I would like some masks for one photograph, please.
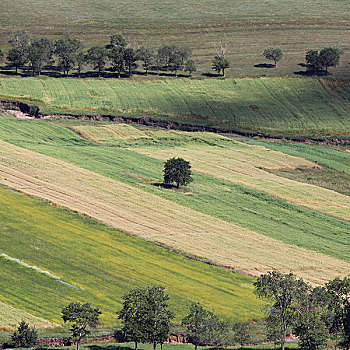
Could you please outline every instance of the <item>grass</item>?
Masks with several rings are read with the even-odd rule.
[[[227,265],[256,276],[272,267],[287,272],[292,270],[313,283],[321,283],[348,270],[348,240],[349,224],[299,207],[231,182],[196,173],[194,183],[185,191],[170,191],[152,185],[161,181],[163,162],[126,150],[95,145],[81,138],[68,129],[43,122],[18,121],[2,119],[0,137],[10,142],[52,156],[48,157],[1,141],[1,147],[4,151],[1,157],[3,175],[1,182],[30,194],[38,196],[89,215],[115,227],[162,243],[188,253],[210,259],[220,264]],[[251,151],[242,154],[265,152],[274,162],[280,156],[278,152],[267,151],[260,147],[252,147],[221,137],[204,135],[197,138],[198,144],[204,140],[221,144],[232,143],[241,151],[247,148]],[[180,133],[176,141],[176,132],[170,142],[183,140],[184,135]],[[290,157],[291,165],[295,166],[296,158]],[[187,138],[194,138],[194,134],[187,134]],[[284,156],[286,165],[289,157]],[[285,255],[291,258],[284,260]],[[62,162],[59,158],[70,163]]]
[[[242,275],[191,260],[166,250],[144,240],[130,236],[70,212],[47,205],[45,202],[12,192],[0,186],[0,214],[1,226],[0,244],[6,254],[50,272],[80,289],[77,290],[57,282],[57,280],[37,271],[1,257],[1,301],[56,323],[62,323],[60,316],[60,309],[71,301],[89,302],[102,309],[102,323],[112,325],[117,322],[116,311],[121,308],[122,294],[134,287],[157,284],[164,285],[171,297],[170,306],[176,313],[176,321],[179,322],[186,312],[189,301],[197,301],[231,321],[237,318],[248,319],[261,317],[260,309],[261,303],[253,294],[252,279]],[[1,328],[7,322],[2,318]]]
[[[226,72],[232,76],[291,75],[296,71],[305,70],[297,64],[303,62],[307,50],[333,46],[344,48],[345,54],[340,66],[331,70],[337,77],[350,76],[348,65],[350,55],[348,42],[350,5],[347,0],[337,0],[335,5],[331,0],[317,0],[310,4],[301,0],[270,2],[264,2],[257,0],[241,1],[217,0],[215,2],[208,0],[197,1],[187,0],[178,3],[168,0],[154,2],[138,1],[134,3],[124,0],[119,1],[101,0],[98,7],[93,0],[82,0],[59,3],[52,0],[48,0],[43,8],[41,0],[17,0],[15,4],[9,0],[2,0],[2,15],[0,19],[0,46],[8,46],[7,40],[9,35],[19,31],[27,31],[35,36],[48,36],[55,39],[67,33],[83,40],[86,48],[94,44],[107,43],[110,34],[122,32],[139,45],[157,46],[168,43],[183,46],[190,46],[194,52],[194,58],[201,72],[211,72],[211,59],[216,52],[215,47],[221,39],[228,42],[228,56],[232,68]],[[263,50],[271,46],[281,47],[285,54],[277,69],[255,68],[256,64],[266,63],[262,55]]]
[[[150,115],[157,119],[244,132],[261,132],[265,134],[305,137],[321,137],[327,135],[349,138],[350,132],[349,109],[349,83],[305,78],[272,78],[224,80],[215,79],[193,80],[186,79],[168,80],[128,80],[106,79],[8,78],[0,80],[0,94],[3,98],[11,100],[16,99],[28,101],[40,105],[44,112],[69,113],[115,114]]]

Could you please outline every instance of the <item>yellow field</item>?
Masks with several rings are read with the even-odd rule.
[[[209,258],[215,262],[255,276],[272,269],[277,269],[283,272],[293,271],[308,281],[319,284],[337,276],[344,276],[350,269],[349,263],[322,254],[288,245],[238,226],[184,207],[144,191],[81,168],[66,162],[18,147],[0,140],[0,183],[51,202],[83,213],[119,229],[156,241],[197,256]]]
[[[0,330],[5,330],[12,331],[22,320],[28,323],[32,326],[39,328],[51,328],[58,327],[58,325],[50,322],[46,320],[21,310],[15,308],[0,301],[0,323],[1,327]]]

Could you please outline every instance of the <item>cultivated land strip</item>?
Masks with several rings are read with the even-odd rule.
[[[323,283],[331,278],[345,274],[350,268],[349,263],[318,253],[288,245],[230,223],[205,215],[120,182],[113,180],[62,161],[0,141],[0,182],[5,185],[83,213],[110,225],[134,234],[157,241],[194,255],[209,258],[216,263],[229,266],[255,276],[272,269],[277,269],[284,272],[293,271],[306,280],[315,283]]]
[[[58,324],[52,323],[42,318],[33,315],[27,312],[13,307],[7,304],[0,301],[0,330],[13,330],[17,325],[18,327],[19,322],[24,321],[28,323],[32,326],[39,328],[53,328],[58,326]]]

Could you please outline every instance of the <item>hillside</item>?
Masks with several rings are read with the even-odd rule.
[[[0,183],[90,216],[119,229],[212,261],[218,264],[226,265],[254,276],[273,268],[286,272],[293,271],[312,283],[322,283],[349,270],[349,256],[347,248],[349,244],[349,197],[330,190],[286,179],[272,174],[262,168],[272,169],[304,167],[311,168],[316,165],[304,159],[290,156],[258,146],[250,146],[218,135],[159,131],[150,131],[116,124],[96,125],[68,121],[61,125],[44,122],[0,119],[1,178]],[[174,155],[183,155],[192,161],[195,172],[193,183],[184,191],[176,191],[154,186],[162,180],[163,162],[155,158],[163,159]],[[112,143],[117,144],[119,134],[123,135],[118,147],[103,146],[84,139],[62,125],[82,131],[89,127],[96,128],[94,133],[100,140],[104,130],[113,135]],[[217,162],[229,162],[227,167],[218,166]],[[204,163],[196,159],[204,156]],[[218,149],[225,159],[219,157]]]
[[[242,132],[263,133],[270,135],[279,135],[305,138],[310,137],[335,137],[348,138],[350,134],[350,84],[346,82],[305,78],[272,78],[224,80],[216,79],[193,80],[189,79],[156,80],[90,79],[57,79],[45,77],[41,79],[27,78],[10,78],[0,79],[0,97],[9,100],[23,100],[40,106],[43,113],[104,114],[116,115],[121,114],[137,117],[150,117],[154,119]]]
[[[111,34],[121,32],[130,38],[134,45],[144,45],[152,47],[167,44],[192,47],[194,58],[201,72],[212,72],[211,61],[220,40],[228,42],[228,56],[232,68],[226,72],[233,77],[269,75],[291,75],[296,71],[305,70],[297,64],[303,62],[307,50],[333,46],[344,49],[345,54],[340,66],[331,71],[338,77],[350,76],[349,65],[350,55],[348,41],[350,26],[349,16],[350,10],[349,2],[345,0],[318,0],[311,3],[300,0],[284,0],[272,1],[248,0],[243,2],[235,0],[186,0],[179,2],[164,0],[153,2],[142,0],[132,2],[125,0],[118,1],[102,0],[97,4],[92,0],[70,0],[63,3],[51,0],[47,0],[44,7],[40,0],[2,0],[1,5],[2,15],[0,19],[0,46],[7,46],[8,36],[18,31],[25,31],[37,37],[47,35],[54,39],[68,34],[83,40],[86,48],[92,45],[105,44]],[[262,56],[263,50],[271,46],[281,47],[285,54],[278,69],[255,68],[254,65],[268,63]]]

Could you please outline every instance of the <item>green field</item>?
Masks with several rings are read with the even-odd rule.
[[[133,287],[158,284],[166,286],[166,290],[171,296],[171,308],[177,313],[176,320],[179,321],[186,311],[187,305],[190,301],[197,301],[231,321],[237,318],[256,319],[261,317],[260,309],[261,303],[253,294],[252,279],[242,275],[191,260],[158,247],[153,244],[117,231],[68,211],[52,207],[42,201],[11,192],[0,186],[0,245],[5,254],[47,271],[79,289],[59,283],[53,278],[0,256],[1,293],[0,301],[56,323],[62,323],[60,316],[61,308],[72,301],[90,302],[102,309],[102,323],[111,325],[117,322],[115,313],[121,306],[122,295]],[[0,318],[0,327],[14,326],[15,321]]]
[[[185,79],[157,80],[78,79],[32,78],[0,78],[0,97],[10,100],[17,99],[40,105],[43,112],[86,114],[122,114],[150,116],[156,119],[205,126],[215,127],[221,129],[248,132],[261,132],[266,134],[303,137],[321,137],[325,135],[348,138],[350,134],[350,113],[350,84],[345,82],[304,78],[272,78],[224,80],[215,79],[193,80]]]
[[[142,0],[132,2],[125,0],[118,1],[102,0],[98,4],[93,0],[70,0],[63,3],[51,0],[47,0],[44,7],[40,0],[3,0],[1,4],[2,15],[0,19],[0,46],[6,46],[8,36],[18,31],[27,31],[36,37],[49,35],[53,40],[67,33],[84,41],[86,48],[93,44],[107,43],[110,34],[121,32],[130,38],[135,45],[157,46],[168,43],[183,46],[190,46],[194,52],[194,58],[201,72],[211,72],[211,59],[216,52],[214,45],[223,40],[228,42],[228,56],[232,67],[227,72],[230,76],[291,75],[296,71],[305,70],[297,64],[303,62],[307,50],[333,46],[343,48],[345,53],[340,66],[331,70],[338,77],[350,77],[350,71],[348,65],[350,55],[348,38],[350,30],[350,6],[348,0],[316,0],[311,4],[301,0],[289,0],[269,1],[251,0],[242,2],[235,0],[203,0],[199,1],[185,0],[178,3],[168,0],[153,2]],[[266,63],[261,53],[269,46],[281,47],[285,55],[278,69],[253,68],[257,64]]]

